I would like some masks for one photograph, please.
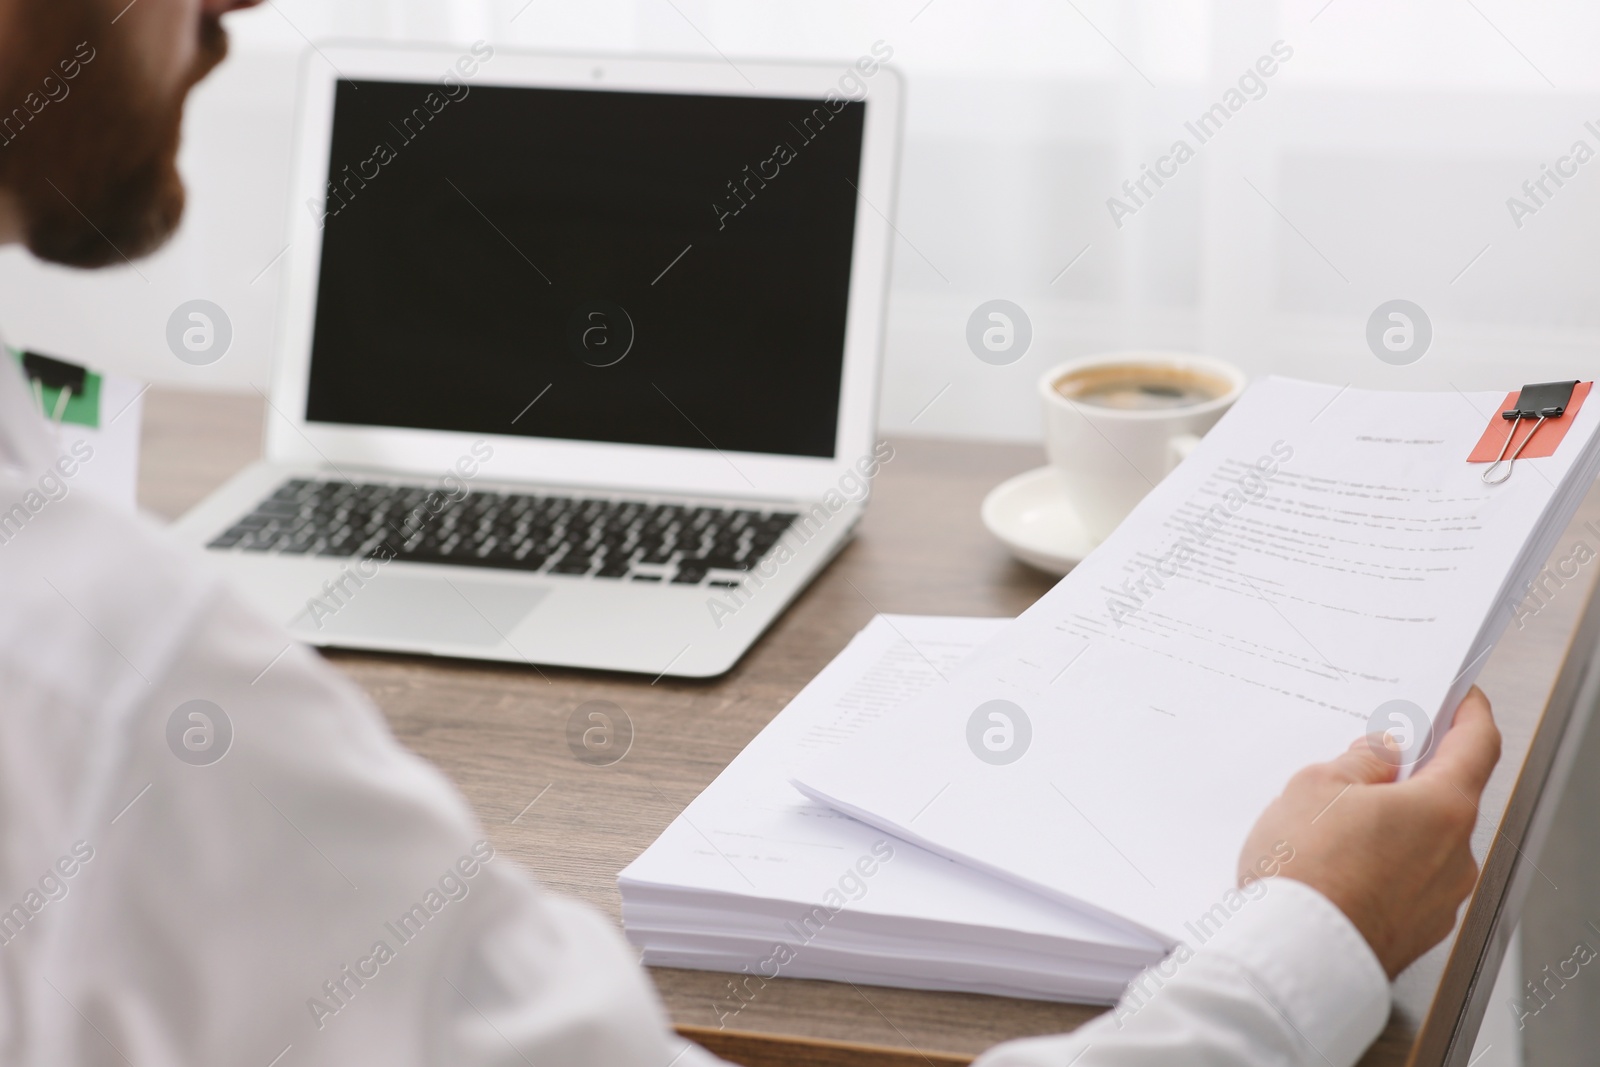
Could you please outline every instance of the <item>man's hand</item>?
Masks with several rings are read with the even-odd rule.
[[[1261,875],[1261,858],[1283,854],[1282,842],[1294,852],[1274,873],[1296,879],[1316,889],[1341,909],[1369,943],[1391,979],[1452,931],[1458,907],[1474,887],[1478,870],[1469,848],[1480,795],[1500,755],[1500,738],[1485,695],[1475,686],[1463,701],[1432,759],[1405,782],[1396,782],[1397,767],[1374,750],[1384,739],[1360,739],[1337,759],[1302,769],[1260,817],[1247,840],[1238,865],[1241,882]]]

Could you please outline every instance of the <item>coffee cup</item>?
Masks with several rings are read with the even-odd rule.
[[[1249,383],[1246,374],[1235,365],[1211,357],[1175,351],[1126,351],[1087,356],[1058,365],[1041,376],[1038,387],[1044,411],[1044,431],[1047,456],[1091,543],[1100,544],[1165,475],[1184,459],[1207,430],[1217,422]]]

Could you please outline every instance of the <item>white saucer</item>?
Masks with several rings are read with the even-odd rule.
[[[1085,533],[1055,469],[1045,466],[1014,477],[998,486],[987,495],[981,507],[981,517],[986,528],[1023,562],[1055,575],[1064,575],[1096,546]]]

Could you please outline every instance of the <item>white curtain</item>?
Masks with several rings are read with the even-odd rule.
[[[1599,153],[1600,71],[1600,6],[1566,0],[921,0],[272,0],[234,21],[235,56],[194,101],[184,151],[193,209],[178,241],[152,262],[88,279],[38,267],[14,251],[0,256],[0,324],[11,340],[168,382],[226,388],[265,387],[271,351],[295,69],[310,40],[492,41],[501,47],[852,60],[883,40],[909,84],[882,415],[884,430],[1026,439],[1037,433],[1032,381],[1055,361],[1094,351],[1141,347],[1193,348],[1238,361],[1249,370],[1403,389],[1503,387],[1600,371],[1600,160],[1575,162],[1575,141]],[[177,304],[200,296],[224,306],[235,323],[234,350],[204,369],[180,364],[164,348],[165,319]],[[1034,325],[1030,351],[1008,367],[979,362],[965,343],[967,318],[980,303],[1001,297],[1022,306]],[[1401,367],[1378,360],[1365,336],[1373,310],[1395,298],[1415,302],[1431,321],[1432,343],[1422,359]],[[1220,104],[1224,109],[1203,142],[1186,127]],[[1173,175],[1137,186],[1146,165]],[[1189,142],[1194,158],[1171,160],[1175,141]]]

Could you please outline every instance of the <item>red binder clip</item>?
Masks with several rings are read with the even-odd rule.
[[[1483,472],[1482,479],[1486,484],[1501,484],[1510,477],[1514,463],[1548,419],[1561,417],[1565,412],[1578,381],[1569,381],[1524,385],[1514,405],[1499,414],[1510,423],[1506,440],[1494,462]],[[1518,422],[1537,418],[1532,428],[1507,461],[1506,454],[1515,439]],[[1497,478],[1491,476],[1504,462],[1506,471]]]

